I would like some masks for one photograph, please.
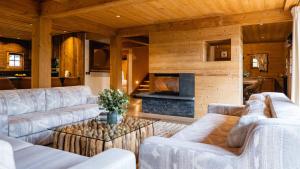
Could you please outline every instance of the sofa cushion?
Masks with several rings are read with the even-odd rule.
[[[239,149],[236,149],[228,147],[226,139],[229,132],[234,125],[238,122],[239,118],[239,117],[235,116],[231,116],[211,113],[209,113],[192,124],[192,125],[188,126],[182,130],[171,137],[171,138],[181,140],[183,141],[198,142],[214,145],[224,148],[232,152],[238,152]]]
[[[85,105],[81,105],[63,108],[55,109],[51,111],[45,112],[38,112],[30,113],[14,116],[9,116],[9,136],[15,137],[19,137],[39,132],[47,130],[47,129],[61,125],[79,121],[95,117],[99,115],[100,111],[97,104],[87,104]]]
[[[47,103],[46,106],[46,110],[51,110],[64,107],[68,107],[87,103],[87,99],[90,95],[91,97],[91,91],[89,87],[85,86],[72,86],[70,87],[63,87],[49,88],[45,89],[46,91],[46,99]]]
[[[0,134],[7,135],[8,135],[8,116],[5,112],[1,112],[1,102],[0,104]]]
[[[13,150],[11,146],[8,142],[1,140],[0,141],[0,169],[13,169],[17,168],[15,166],[13,151]]]
[[[15,156],[16,166],[17,169],[66,169],[73,166],[78,164],[87,160],[88,158],[86,157],[71,153],[47,147],[41,146],[33,146],[14,152]]]
[[[248,100],[246,106],[246,110],[244,114],[242,115],[251,115],[264,116],[268,118],[272,117],[270,110],[267,104],[266,105],[266,100]]]
[[[21,90],[8,90],[0,91],[0,112],[5,113],[9,115],[14,115],[27,113],[39,111],[45,111],[46,104],[45,93],[44,89],[23,89]]]
[[[0,140],[3,140],[11,144],[13,151],[15,151],[25,148],[32,146],[33,146],[33,145],[27,142],[25,142],[21,140],[14,138],[2,135],[0,135]]]

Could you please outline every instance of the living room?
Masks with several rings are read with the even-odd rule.
[[[300,168],[300,161],[296,155],[300,152],[299,139],[300,98],[299,81],[300,75],[299,48],[299,0],[250,0],[246,1],[232,0],[199,1],[189,0],[13,0],[0,2],[0,159],[0,168],[11,169],[67,169],[95,168],[108,169],[250,169],[289,169]]]

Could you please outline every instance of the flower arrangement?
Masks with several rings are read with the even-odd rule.
[[[108,89],[104,89],[103,91],[99,93],[98,100],[98,104],[106,109],[110,113],[119,113],[117,114],[122,115],[127,111],[127,107],[129,103],[129,98],[127,94],[118,89],[119,90]]]

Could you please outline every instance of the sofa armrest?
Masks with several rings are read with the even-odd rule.
[[[113,148],[92,157],[86,161],[70,168],[68,169],[136,169],[136,161],[135,156],[132,152],[125,150]]]
[[[88,96],[87,99],[87,104],[98,104],[98,96]]]
[[[0,140],[0,168],[3,169],[15,169],[15,163],[14,158],[13,151],[12,147],[8,142]]]
[[[208,113],[213,113],[225,115],[236,116],[241,116],[244,112],[246,110],[246,106],[245,105],[241,105],[225,104],[221,104],[213,103],[208,105]]]
[[[300,133],[299,135],[300,128],[299,119],[293,119],[289,120],[285,119],[269,118],[258,121],[251,126],[253,128],[249,132],[244,146],[242,154],[240,156],[239,164],[238,164],[240,168],[247,169],[257,168],[262,169],[276,168],[281,169],[291,169],[300,168],[300,163],[298,155],[300,154]],[[253,161],[253,163],[244,163],[242,162]]]
[[[232,158],[237,158],[237,156],[230,152],[216,146],[200,143],[190,142],[169,138],[164,138],[155,136],[145,139],[140,149],[139,162],[139,169],[171,169],[175,168],[194,169],[198,168],[205,169],[222,169],[227,168],[223,166],[228,166],[228,168],[232,168],[233,162]]]

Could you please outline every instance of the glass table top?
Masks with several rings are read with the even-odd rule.
[[[105,141],[110,141],[142,128],[153,124],[154,123],[159,120],[141,118],[135,117],[126,117],[118,124],[112,124],[114,125],[104,123],[104,122],[97,119],[97,118],[98,117],[94,118],[77,122],[68,124],[53,128],[49,129],[58,133],[62,133],[69,134],[76,136],[78,136],[95,139]]]

